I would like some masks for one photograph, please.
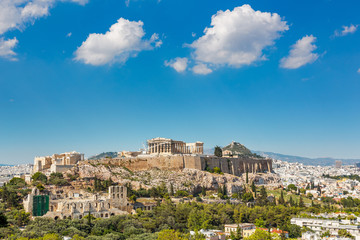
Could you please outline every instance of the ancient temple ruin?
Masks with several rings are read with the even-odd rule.
[[[163,138],[157,137],[159,138],[154,138],[147,141],[148,145],[148,154],[203,154],[203,146],[204,144],[202,142],[188,143],[171,139]]]

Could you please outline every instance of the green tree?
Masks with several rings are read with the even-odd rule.
[[[63,174],[61,173],[51,173],[49,178],[48,180],[49,184],[55,185],[58,186],[64,186],[69,185],[68,181],[65,179],[64,178]]]
[[[48,179],[46,175],[40,172],[36,172],[32,177],[32,179],[33,181],[38,183],[39,182],[43,184],[47,184]]]
[[[221,169],[218,167],[214,167],[213,172],[218,174],[222,174]]]
[[[338,235],[341,237],[354,239],[355,237],[348,232],[348,231],[344,229],[340,229],[338,232]]]
[[[237,230],[238,231],[234,232],[231,231],[230,235],[230,239],[233,240],[241,240],[243,238],[242,235],[242,230],[239,226],[238,224]]]
[[[293,184],[289,184],[287,188],[288,191],[297,191],[297,187]]]
[[[305,205],[303,201],[303,199],[300,195],[299,203],[299,207],[303,208],[304,206],[305,208]]]
[[[260,194],[258,198],[257,197],[256,201],[259,206],[263,206],[267,204],[268,203],[267,194],[266,190],[264,186],[263,185],[260,189]]]
[[[246,240],[264,240],[279,239],[279,237],[275,234],[271,234],[268,232],[263,230],[257,229],[252,235],[246,238]]]
[[[246,170],[246,184],[250,183],[249,182],[248,174],[248,170]]]
[[[253,182],[255,181],[252,181],[251,188],[252,192],[255,194],[255,198],[257,193],[255,192],[257,192],[255,183]]]
[[[221,147],[217,146],[215,146],[214,153],[214,155],[218,157],[222,157],[222,151]]]
[[[289,201],[289,205],[292,207],[296,206],[295,205],[294,200],[293,202],[292,196],[290,196]]]
[[[1,211],[0,214],[0,227],[6,227],[8,224],[8,222],[6,217]]]
[[[52,233],[51,233],[44,235],[45,236],[41,239],[44,240],[62,240],[62,239],[58,234]]]
[[[174,196],[174,188],[172,182],[170,185],[170,191],[169,195],[172,196]]]
[[[130,196],[129,200],[133,203],[136,203],[137,198],[136,195],[131,195],[133,196]]]
[[[245,202],[250,202],[254,200],[253,194],[252,194],[248,192],[246,194],[245,192],[242,196],[242,200]]]
[[[261,218],[257,219],[255,221],[255,226],[259,228],[265,228],[265,221]]]
[[[162,231],[158,233],[158,237],[157,240],[183,240],[183,239],[185,240],[186,238],[183,238],[180,233],[175,231],[176,230],[162,230]]]
[[[21,178],[20,178],[15,177],[11,179],[8,185],[9,186],[17,188],[22,188],[26,186],[25,180]]]
[[[331,235],[329,229],[328,231],[322,232],[320,236],[323,238],[328,237],[332,236]]]
[[[284,205],[285,203],[284,194],[283,196],[283,191],[281,191],[281,193],[280,197],[278,201],[279,204]]]

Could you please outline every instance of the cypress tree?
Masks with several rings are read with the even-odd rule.
[[[294,206],[294,202],[291,196],[290,195],[289,203],[292,208]]]
[[[227,195],[227,191],[225,183],[223,186],[223,191],[222,192],[225,197]]]
[[[174,190],[172,182],[170,185],[170,196],[174,196]]]
[[[305,207],[303,200],[303,199],[300,195],[299,203],[299,207],[302,207],[300,208]]]
[[[284,205],[285,203],[283,192],[284,191],[281,191],[281,195],[279,199],[279,204]]]

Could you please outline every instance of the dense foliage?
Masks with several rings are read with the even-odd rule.
[[[222,229],[224,224],[249,222],[258,224],[258,219],[262,219],[262,225],[266,226],[277,227],[284,230],[289,231],[292,237],[300,237],[300,228],[289,224],[291,216],[298,214],[302,209],[298,207],[286,207],[282,205],[274,206],[262,206],[248,207],[244,205],[220,204],[207,204],[194,202],[175,204],[169,200],[164,201],[166,202],[157,207],[152,211],[142,211],[138,210],[136,215],[115,216],[108,219],[95,219],[90,221],[86,218],[79,220],[57,220],[42,218],[37,218],[33,221],[29,222],[24,231],[20,231],[16,228],[8,228],[7,231],[1,231],[0,238],[6,238],[6,234],[13,235],[7,239],[16,239],[21,237],[38,239],[50,233],[60,236],[66,236],[90,239],[157,239],[158,233],[164,230],[175,230],[168,232],[162,232],[161,235],[170,235],[174,234],[180,239],[188,234],[189,230],[197,231],[201,229]]]

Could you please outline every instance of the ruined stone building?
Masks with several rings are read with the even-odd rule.
[[[127,214],[131,212],[132,206],[129,206],[127,199],[127,188],[124,186],[110,186],[107,194],[94,194],[81,190],[69,190],[65,192],[63,188],[48,190],[50,191],[41,192],[35,187],[30,194],[26,198],[23,203],[25,211],[31,213],[32,216],[38,216],[49,217],[55,219],[64,219],[68,218],[75,219],[80,219],[89,214],[89,213],[97,218],[107,218],[111,216]]]
[[[52,156],[36,157],[35,157],[34,161],[34,165],[33,172],[51,172],[49,173],[55,172],[59,172],[61,173],[66,171],[71,168],[79,161],[84,160],[84,154],[75,151],[71,152],[67,152],[60,154],[53,154]]]
[[[148,145],[148,154],[203,154],[203,145],[205,145],[201,142],[190,143],[186,143],[182,141],[178,141],[171,139],[162,138],[158,137],[159,138],[154,138],[147,141]]]

